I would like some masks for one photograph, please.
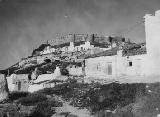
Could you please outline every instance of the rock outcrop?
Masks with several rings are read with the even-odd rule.
[[[8,98],[8,93],[9,95],[8,90],[7,81],[5,75],[1,74],[0,74],[0,102],[1,102]]]

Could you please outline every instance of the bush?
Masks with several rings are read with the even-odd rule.
[[[18,103],[22,104],[20,105],[28,106],[32,106],[38,104],[40,102],[48,100],[47,99],[47,97],[43,94],[33,93],[35,94],[31,94],[26,97],[20,98],[18,101]]]
[[[135,117],[156,117],[158,113],[159,115],[160,111],[160,83],[154,83],[150,84],[146,84],[149,86],[146,88],[147,94],[144,96],[137,97],[137,99],[133,107],[133,111],[134,109],[133,113],[137,116]]]
[[[24,97],[28,96],[29,93],[27,92],[13,92],[9,94],[9,100],[13,101],[18,99]]]
[[[64,68],[60,70],[61,74],[64,75],[69,76],[69,71],[66,69]]]
[[[52,103],[49,103],[48,101],[46,102],[42,102],[38,104],[35,110],[30,116],[31,117],[49,117],[55,113],[54,109],[53,111],[52,108]]]
[[[46,101],[45,101],[38,103],[36,109],[35,107],[35,111],[28,117],[51,117],[51,114],[52,116],[55,112],[55,109],[54,111],[53,107],[62,106],[62,103],[60,102],[58,102],[54,100],[48,100]]]
[[[77,89],[87,92],[83,94],[85,95],[80,96],[82,97],[80,101],[85,104],[81,106],[84,107],[86,107],[90,109],[92,112],[96,112],[96,111],[108,109],[113,110],[117,108],[117,106],[123,107],[131,103],[134,103],[138,94],[142,96],[146,94],[145,89],[145,84],[135,83],[136,84],[124,84],[112,83],[103,85],[91,86],[87,84],[74,83],[70,83],[72,84],[68,86],[72,89],[71,91],[72,93],[67,94],[67,91],[64,96],[71,97],[69,98],[73,97],[74,98],[72,103],[70,104],[74,104],[74,100],[80,99]],[[85,90],[86,88],[90,90],[86,91]],[[72,90],[75,89],[77,90]],[[73,94],[75,95],[70,95]]]

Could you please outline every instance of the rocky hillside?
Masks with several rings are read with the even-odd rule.
[[[143,54],[146,53],[146,49],[144,45],[144,47],[142,47],[142,44],[138,44],[130,42],[131,41],[126,41],[125,38],[119,37],[108,37],[107,40],[108,38],[107,42],[105,37],[100,37],[96,35],[92,35],[90,44],[94,46],[94,48],[93,49],[77,51],[73,52],[62,52],[61,49],[65,44],[65,43],[60,44],[54,46],[58,49],[54,52],[46,54],[42,54],[41,52],[45,50],[48,47],[54,47],[48,43],[44,44],[41,44],[38,48],[33,50],[32,54],[26,58],[22,58],[20,61],[8,68],[4,70],[1,70],[0,73],[8,75],[10,75],[14,73],[19,74],[31,74],[37,67],[41,74],[45,73],[50,72],[52,73],[57,65],[61,68],[61,72],[62,71],[65,69],[66,65],[73,64],[80,63],[86,58],[90,57],[105,56],[109,56],[117,54],[117,50],[122,49],[123,51],[123,56],[139,54]],[[99,48],[106,48],[115,42],[116,46],[117,47],[113,47],[109,50],[102,50]],[[79,46],[82,44],[84,44],[84,42],[80,41],[75,43],[75,46]],[[80,39],[82,38],[83,40],[82,36]],[[64,65],[65,63],[65,67]]]

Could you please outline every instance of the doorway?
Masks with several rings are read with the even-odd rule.
[[[21,82],[19,80],[18,85],[18,91],[22,90],[21,89]]]
[[[108,75],[112,75],[112,63],[108,63]]]

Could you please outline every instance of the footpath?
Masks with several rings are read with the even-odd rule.
[[[55,109],[56,113],[53,115],[51,116],[54,117],[91,117],[90,112],[86,109],[80,109],[77,107],[75,107],[69,104],[69,102],[63,100],[62,98],[55,95],[54,94],[54,98],[59,101],[63,103],[63,106],[61,107],[56,107]]]

